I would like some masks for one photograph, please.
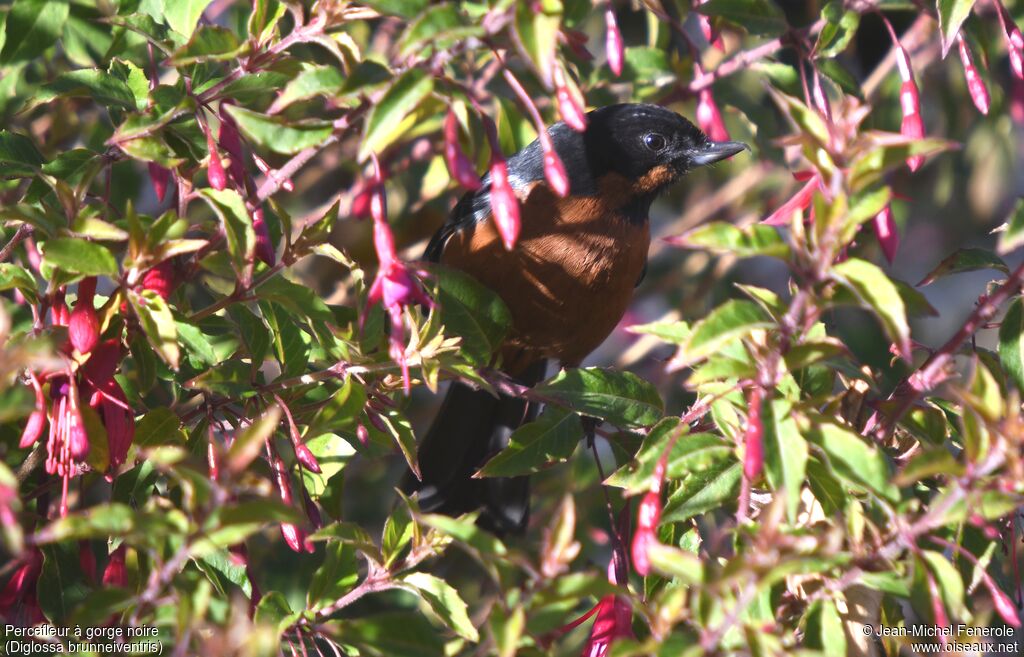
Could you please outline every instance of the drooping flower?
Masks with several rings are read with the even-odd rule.
[[[710,88],[704,88],[698,94],[698,103],[696,111],[696,117],[699,128],[713,141],[728,141],[730,137]]]
[[[462,150],[458,138],[458,123],[454,110],[450,109],[446,117],[444,125],[444,150],[446,163],[451,177],[463,187],[471,192],[479,189],[481,185],[479,177],[473,164]]]
[[[14,572],[0,593],[0,618],[24,628],[47,622],[38,602],[37,588],[43,560],[42,552],[37,548],[32,548],[22,556],[22,563]]]
[[[901,134],[913,140],[923,139],[925,135],[919,96],[919,91],[913,75],[909,55],[903,47],[889,21],[885,20],[885,24],[889,32],[894,45],[897,66],[902,82],[900,93],[900,102],[902,114]],[[924,161],[924,157],[920,155],[911,155],[906,161],[908,168],[913,172],[920,168]]]
[[[565,79],[565,75],[561,67],[556,67],[554,78],[556,89],[556,100],[560,115],[568,126],[579,132],[585,132],[587,123],[584,108],[580,106],[575,96],[571,92]]]
[[[218,138],[219,145],[230,157],[228,172],[239,189],[245,189],[247,185],[247,173],[243,161],[243,147],[237,124],[234,119],[227,110],[228,103],[221,103],[219,112],[220,124]]]
[[[895,223],[890,205],[886,205],[873,219],[873,226],[876,237],[886,258],[890,264],[894,262],[896,253],[899,246],[899,234]]]
[[[613,11],[610,2],[605,12],[606,32],[606,51],[609,67],[616,76],[620,76],[623,70],[624,54],[624,42]]]
[[[35,406],[27,421],[19,443],[19,448],[25,449],[36,443],[41,436],[46,426],[47,416],[45,399],[40,382],[34,373],[30,372],[28,376],[35,395]]]
[[[556,195],[562,198],[566,197],[570,191],[570,182],[564,164],[551,143],[550,139],[546,139],[541,143],[545,144],[543,158],[545,177],[549,185]]]
[[[292,523],[281,523],[281,529],[282,535],[289,547],[296,552],[305,551],[311,553],[315,550],[312,544],[307,538],[305,530]],[[273,468],[281,499],[287,505],[292,505],[293,499],[290,478],[283,461],[277,455],[273,455]]]
[[[151,183],[158,201],[163,202],[166,196],[166,192],[171,179],[171,171],[153,162],[149,162],[148,167]]]
[[[1017,79],[1024,80],[1024,36],[1013,20],[1001,2],[996,2],[997,13],[1006,40],[1011,69]]]
[[[126,564],[126,545],[122,542],[110,555],[108,563],[104,570],[102,578],[102,585],[110,587],[128,587],[128,582]]]
[[[252,224],[256,238],[255,251],[257,257],[268,266],[274,266],[276,259],[275,251],[270,237],[268,228],[264,219],[264,215],[262,207],[256,207],[252,213]]]
[[[141,285],[144,290],[151,290],[161,297],[162,299],[167,300],[173,292],[179,282],[173,260],[169,259],[163,261],[147,270],[143,275],[141,279]]]
[[[958,33],[957,38],[959,55],[964,69],[966,81],[970,95],[974,104],[982,114],[987,115],[990,107],[990,99],[988,90],[975,65],[968,46],[962,34]]]
[[[490,168],[491,179],[490,200],[492,212],[498,231],[507,250],[512,250],[517,242],[521,227],[519,201],[508,179],[508,173],[506,161],[498,152],[492,156],[492,162]]]
[[[88,277],[79,282],[78,293],[78,298],[68,320],[68,330],[69,340],[73,348],[80,353],[85,354],[89,353],[98,341],[100,329],[98,317],[93,302],[96,285],[96,277]]]
[[[650,574],[650,562],[649,553],[650,547],[658,542],[657,535],[657,528],[660,518],[662,509],[660,491],[652,490],[645,494],[639,505],[637,513],[637,523],[632,542],[631,552],[634,568],[639,575],[644,576]]]
[[[210,186],[216,190],[224,190],[227,186],[227,175],[217,149],[217,145],[208,127],[206,127],[206,136],[208,152],[208,162],[207,173]]]

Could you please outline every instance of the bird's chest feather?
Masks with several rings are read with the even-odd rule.
[[[518,244],[512,252],[505,250],[492,220],[480,222],[453,235],[444,249],[442,262],[470,273],[501,296],[513,315],[513,332],[509,345],[574,365],[600,344],[622,318],[646,261],[650,238],[648,222],[629,220],[616,210],[623,204],[619,195],[604,193],[593,196],[558,199],[543,185],[536,186],[521,205],[522,226]]]

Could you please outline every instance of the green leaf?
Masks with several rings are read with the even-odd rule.
[[[488,461],[480,471],[480,476],[514,476],[534,473],[554,463],[565,461],[570,457],[583,435],[582,425],[579,416],[574,413],[567,413],[556,408],[549,408],[536,420],[520,426],[510,436],[508,446]]]
[[[131,288],[128,292],[128,297],[132,307],[149,342],[165,363],[174,370],[178,369],[180,351],[178,346],[176,324],[172,314],[165,300],[156,292],[149,290],[137,291]]]
[[[846,480],[872,491],[891,501],[899,500],[899,491],[892,482],[892,472],[889,460],[883,452],[860,435],[838,424],[823,419],[811,424],[810,430],[805,432],[807,439],[819,447],[829,459],[832,472]]]
[[[265,442],[275,431],[280,421],[281,413],[279,406],[275,405],[269,407],[257,420],[237,433],[228,451],[226,462],[228,470],[234,473],[241,472],[257,457]]]
[[[1019,391],[1024,391],[1024,304],[1019,296],[1010,305],[1002,320],[998,334],[998,354],[1001,365],[1012,378]]]
[[[164,5],[164,16],[168,25],[174,30],[185,37],[190,37],[195,29],[198,21],[210,0],[169,0]]]
[[[795,523],[798,509],[801,501],[800,496],[805,477],[808,458],[808,447],[792,416],[792,403],[782,399],[774,399],[764,405],[763,412],[765,459],[766,475],[774,490],[784,490],[787,513],[790,522]]]
[[[188,355],[198,369],[217,364],[219,360],[208,338],[197,326],[181,321],[175,321],[179,341],[185,348]]]
[[[60,36],[69,13],[69,0],[16,0],[7,15],[4,30],[5,39],[0,54],[0,64],[6,65],[29,60],[36,58],[53,45]]]
[[[337,640],[343,640],[346,645],[355,646],[360,657],[392,657],[400,655],[404,657],[435,657],[445,654],[445,641],[435,626],[420,614],[394,611],[365,616],[361,618],[336,621],[331,624]],[[408,4],[401,0],[389,0],[385,2],[367,2],[366,4],[377,5]]]
[[[558,41],[557,35],[561,25],[561,2],[527,3],[518,2],[515,6],[515,22],[517,42],[526,59],[532,62],[547,87],[552,84],[553,69],[555,65],[555,54]]]
[[[712,222],[698,227],[680,236],[667,239],[670,243],[680,246],[706,249],[716,253],[730,253],[740,257],[768,256],[786,259],[790,257],[790,249],[777,230],[768,225],[754,224],[742,228],[726,222]]]
[[[44,161],[31,139],[22,135],[4,130],[0,130],[0,164],[5,169],[0,174],[4,177],[20,175],[25,176],[33,176]]]
[[[961,248],[943,260],[915,286],[922,287],[948,275],[988,269],[996,270],[1008,275],[1009,269],[1003,260],[991,251],[987,249],[975,248]]]
[[[804,638],[806,647],[821,650],[824,654],[847,655],[846,636],[844,632],[844,622],[837,609],[835,601],[829,599],[817,600],[810,605],[803,619],[804,629]]]
[[[446,331],[462,338],[461,348],[462,354],[471,364],[483,366],[489,364],[494,354],[505,338],[512,321],[511,315],[504,303],[495,293],[467,274],[437,265],[431,265],[427,268],[433,275],[436,282],[436,299],[441,321]]]
[[[177,414],[165,407],[157,407],[146,413],[138,422],[136,426],[134,443],[141,447],[149,447],[161,445],[184,445],[186,440],[181,421]]]
[[[229,105],[228,113],[235,119],[243,133],[259,147],[283,154],[295,154],[307,148],[320,145],[332,135],[334,128],[330,122],[320,121],[295,121],[280,117],[257,113],[237,105]]]
[[[332,603],[340,598],[355,586],[358,581],[358,566],[355,549],[351,545],[340,541],[327,543],[325,550],[325,556],[323,564],[314,572],[308,592],[308,607],[315,610]]]
[[[942,48],[942,57],[945,58],[957,35],[963,22],[969,15],[975,3],[975,0],[938,0],[937,6]]]
[[[330,65],[308,66],[286,85],[274,102],[270,113],[282,110],[292,103],[322,95],[331,95],[338,92],[345,80],[344,75],[337,66]]]
[[[646,324],[634,325],[627,327],[627,330],[632,333],[645,334],[652,335],[660,339],[664,342],[672,344],[683,344],[688,340],[691,334],[690,328],[686,322],[678,321],[666,321],[662,320]]]
[[[1024,197],[1018,200],[1013,211],[1007,220],[1005,231],[1001,233],[997,248],[997,252],[1004,255],[1014,250],[1024,243]],[[2,142],[0,142],[0,158],[3,158]]]
[[[428,6],[428,0],[366,0],[362,3],[376,10],[381,14],[397,16],[404,18],[412,18],[421,13]]]
[[[965,605],[965,587],[959,571],[942,553],[931,550],[921,550],[918,554],[923,564],[933,575],[939,590],[944,605],[955,618],[962,619],[967,619],[969,614]]]
[[[479,635],[468,615],[466,604],[453,587],[443,580],[431,574],[420,572],[415,572],[402,577],[403,582],[411,586],[428,604],[435,613],[453,630],[464,639],[474,642],[479,641]]]
[[[210,188],[204,188],[199,192],[206,199],[220,219],[226,235],[228,251],[231,256],[236,272],[240,274],[246,270],[248,265],[253,262],[255,251],[255,233],[244,202],[238,192],[232,189],[218,190]]]
[[[624,488],[629,496],[651,490],[654,484],[653,477],[658,462],[676,433],[684,434],[675,438],[666,466],[666,478],[671,479],[681,479],[694,472],[706,470],[725,460],[731,460],[734,451],[733,446],[718,436],[709,433],[685,434],[686,427],[680,426],[679,418],[663,418],[644,439],[642,444],[634,459],[624,465],[606,480],[604,484]]]
[[[670,363],[670,369],[678,369],[689,366],[706,358],[720,350],[724,345],[742,339],[755,330],[774,326],[772,319],[760,306],[752,302],[743,300],[729,300],[719,306],[703,319],[693,326],[689,339],[681,347]]]
[[[241,49],[241,44],[233,32],[225,28],[214,25],[204,25],[194,33],[186,44],[173,53],[170,59],[170,63],[175,66],[186,66],[203,62],[224,61],[236,57]]]
[[[29,271],[18,265],[11,263],[0,263],[0,291],[4,291],[12,289],[17,289],[22,292],[26,299],[33,303],[38,302],[38,286],[33,276]]]
[[[54,238],[46,241],[42,247],[45,265],[70,273],[91,276],[105,275],[116,276],[118,271],[117,263],[110,251],[102,245],[80,239],[66,238]]]
[[[484,33],[482,26],[467,24],[456,2],[448,4],[436,4],[425,11],[406,29],[401,39],[400,52],[403,57],[424,48],[439,50],[447,48],[457,40]]]
[[[662,517],[662,522],[684,522],[694,516],[736,501],[738,496],[742,470],[742,464],[727,459],[706,470],[692,474],[683,481],[667,500]]]
[[[404,73],[394,82],[381,99],[372,109],[366,123],[366,132],[359,150],[358,159],[362,161],[368,158],[371,153],[380,153],[411,126],[404,119],[433,91],[434,77],[418,67]]]
[[[81,96],[90,97],[105,106],[116,106],[131,110],[136,110],[136,97],[127,83],[108,73],[97,69],[88,69],[67,72],[62,74],[54,81],[43,86],[37,96],[33,99],[33,103],[43,103],[60,96]]]
[[[821,57],[830,58],[834,57],[845,50],[855,35],[860,21],[860,13],[852,10],[844,10],[842,2],[834,0],[826,5],[822,11],[822,17],[826,23],[819,34],[815,52]]]
[[[879,318],[886,332],[893,341],[902,357],[907,361],[911,360],[910,330],[906,317],[905,306],[897,288],[889,278],[874,264],[855,258],[850,258],[832,269],[832,277],[851,292],[858,300],[862,306],[871,311]]]
[[[718,16],[756,35],[771,35],[776,36],[786,29],[785,16],[777,6],[770,0],[710,0],[695,7],[701,13],[708,16]]]
[[[565,405],[579,413],[599,418],[621,427],[639,427],[653,424],[663,417],[664,404],[654,386],[632,373],[600,368],[572,368],[561,372],[553,378],[536,386],[533,392]]]
[[[69,541],[52,545],[46,545],[41,548],[43,555],[43,563],[38,579],[34,585],[37,592],[39,605],[49,620],[55,623],[61,623],[68,618],[74,608],[88,596],[90,590],[79,557],[79,549],[77,543]]]
[[[848,182],[852,189],[860,189],[873,182],[880,180],[885,172],[905,166],[906,158],[919,155],[926,157],[957,147],[955,143],[947,140],[935,138],[913,139],[889,133],[878,133],[866,132],[861,135],[873,147],[864,149],[865,155],[854,161]]]

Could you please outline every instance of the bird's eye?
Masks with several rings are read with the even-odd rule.
[[[656,133],[649,133],[643,136],[643,144],[649,149],[656,152],[663,150],[666,146],[666,140],[664,136]]]

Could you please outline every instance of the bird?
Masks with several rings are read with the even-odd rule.
[[[532,386],[543,380],[552,361],[564,368],[576,367],[603,342],[621,320],[645,272],[650,239],[649,209],[656,197],[692,169],[716,163],[749,148],[738,141],[714,142],[680,114],[658,105],[629,103],[606,106],[589,111],[583,133],[559,121],[546,130],[569,176],[569,193],[561,199],[545,181],[543,146],[538,139],[507,159],[508,180],[520,202],[521,231],[515,248],[507,251],[491,215],[489,172],[482,177],[479,190],[466,193],[426,247],[423,259],[465,272],[496,293],[510,310],[513,325],[499,352],[501,370],[522,385]],[[420,510],[454,516],[480,509],[478,524],[499,534],[524,532],[529,518],[528,477],[473,478],[488,459],[506,447],[513,430],[539,416],[539,404],[453,382],[435,419],[418,446],[419,479],[407,471],[401,487],[407,493],[416,492]]]

